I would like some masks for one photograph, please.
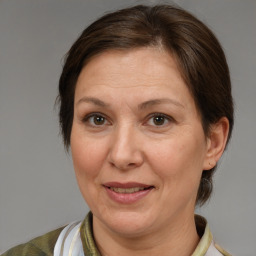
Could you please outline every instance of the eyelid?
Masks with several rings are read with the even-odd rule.
[[[150,114],[146,117],[146,121],[142,123],[144,124],[142,125],[149,125],[148,123],[151,118],[158,117],[158,116],[163,117],[169,122],[176,122],[174,118],[172,116],[159,112],[155,112]],[[104,114],[100,112],[92,112],[86,115],[80,120],[85,123],[89,123],[89,120],[91,117],[100,116],[104,118],[106,122],[104,125],[107,125],[111,124],[111,122],[108,117]],[[158,128],[160,128],[165,126],[167,125],[159,125]],[[97,125],[90,125],[93,126],[97,127]],[[99,125],[98,127],[103,126],[103,125]],[[158,126],[156,125],[155,125],[156,127]]]
[[[147,118],[145,123],[148,123],[151,118],[160,116],[165,118],[170,122],[175,122],[175,119],[169,115],[159,112],[157,112],[149,114]],[[161,125],[163,126],[158,126],[158,128],[164,127],[166,125]]]
[[[90,113],[86,115],[82,118],[82,122],[87,123],[88,123],[90,118],[92,117],[99,116],[103,117],[108,124],[112,123],[110,122],[108,117],[102,113],[100,112],[93,112],[91,113]],[[98,125],[92,125],[90,126],[95,126],[95,127]],[[104,125],[106,125],[105,123]]]

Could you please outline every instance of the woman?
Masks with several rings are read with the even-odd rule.
[[[233,124],[233,107],[229,71],[222,48],[212,32],[202,23],[186,11],[167,5],[151,7],[137,6],[105,15],[87,28],[73,45],[68,53],[59,83],[60,123],[65,146],[71,149],[75,172],[81,192],[91,211],[83,222],[71,224],[7,251],[4,255],[65,255],[112,255],[230,255],[215,244],[205,219],[194,215],[195,206],[204,204],[211,195],[213,173],[231,135]]]

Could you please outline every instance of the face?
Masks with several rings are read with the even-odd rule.
[[[83,196],[94,215],[94,222],[111,231],[125,236],[151,233],[166,228],[173,228],[180,223],[193,217],[196,197],[202,171],[206,168],[207,142],[202,127],[201,120],[192,97],[181,76],[174,59],[171,55],[160,49],[148,48],[126,51],[111,51],[103,53],[91,59],[81,72],[76,85],[74,107],[74,116],[71,137],[71,148],[75,172],[80,189]]]

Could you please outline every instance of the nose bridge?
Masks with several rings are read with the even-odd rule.
[[[117,126],[115,129],[111,138],[110,159],[111,163],[115,166],[120,169],[127,169],[136,167],[141,165],[143,161],[143,157],[140,143],[139,142],[139,132],[133,124],[124,123]]]

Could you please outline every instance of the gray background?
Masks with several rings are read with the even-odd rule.
[[[0,253],[10,247],[65,224],[71,221],[83,218],[88,210],[78,190],[73,172],[71,157],[65,154],[58,131],[57,110],[54,110],[54,103],[57,92],[57,85],[64,55],[85,26],[107,11],[137,3],[157,3],[157,1],[93,0],[0,0],[0,151]],[[226,52],[231,71],[236,109],[236,121],[232,141],[222,160],[215,178],[215,190],[211,202],[198,211],[207,217],[216,241],[235,255],[255,256],[256,246],[256,188],[255,184],[256,178],[255,162],[256,156],[256,141],[255,137],[256,125],[256,88],[255,84],[256,58],[256,0],[180,0],[175,2],[196,15],[210,26],[220,40]]]

